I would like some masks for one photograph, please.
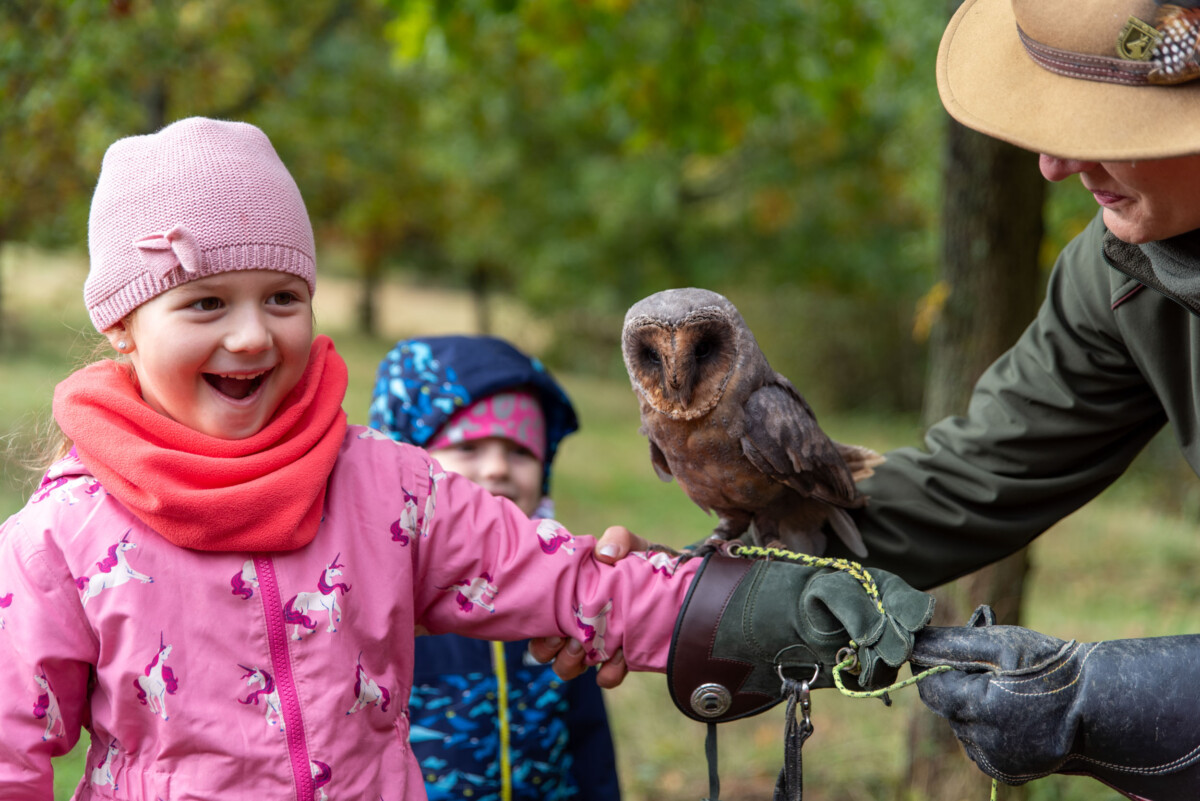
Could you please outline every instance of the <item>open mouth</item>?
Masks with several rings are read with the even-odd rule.
[[[204,378],[212,387],[220,393],[236,400],[242,400],[254,394],[262,384],[265,378],[272,371],[268,370],[256,374],[239,376],[223,374],[204,373]]]
[[[1098,203],[1103,206],[1110,206],[1119,203],[1125,196],[1114,193],[1097,190],[1092,190],[1092,194]]]

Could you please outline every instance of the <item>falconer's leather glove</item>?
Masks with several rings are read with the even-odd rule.
[[[763,712],[782,700],[782,680],[806,681],[811,688],[832,686],[832,667],[843,661],[848,653],[857,653],[858,676],[846,675],[848,685],[871,689],[889,685],[912,650],[914,635],[931,620],[934,597],[912,588],[896,576],[843,560],[817,560],[839,565],[844,569],[782,561],[754,560],[711,554],[705,560],[690,588],[673,635],[667,671],[670,696],[685,715],[704,722],[722,722]]]
[[[918,635],[912,655],[913,668],[949,665],[957,669],[927,677],[918,684],[922,701],[936,713],[947,719],[971,759],[988,775],[1005,783],[1019,784],[1054,773],[1089,775],[1130,797],[1155,801],[1200,797],[1200,635],[1080,643],[1067,642],[1017,626],[996,626],[990,608],[980,606],[966,627],[928,627]]]

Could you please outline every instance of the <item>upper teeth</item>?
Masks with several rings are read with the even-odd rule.
[[[253,374],[243,374],[239,375],[225,374],[216,374],[221,378],[245,380],[253,380],[263,375],[267,372],[266,370]]]

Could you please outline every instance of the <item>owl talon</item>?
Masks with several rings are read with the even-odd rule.
[[[703,557],[715,553],[730,555],[727,550],[738,540],[728,540],[716,534],[712,534],[703,541],[686,546],[682,551],[686,558]]]
[[[685,554],[683,552],[659,543],[651,543],[646,550],[650,553],[663,553],[674,558]]]

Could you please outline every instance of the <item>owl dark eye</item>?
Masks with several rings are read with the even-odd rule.
[[[661,358],[658,353],[658,352],[651,348],[645,348],[642,353],[643,359],[651,364],[656,366],[661,364]]]
[[[703,361],[711,357],[714,352],[714,347],[712,343],[708,341],[700,341],[697,345],[694,351],[694,355],[697,361]]]

